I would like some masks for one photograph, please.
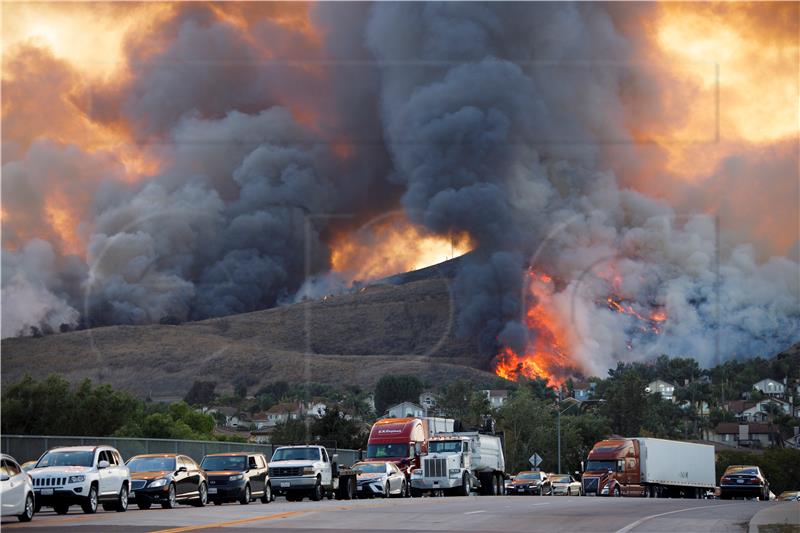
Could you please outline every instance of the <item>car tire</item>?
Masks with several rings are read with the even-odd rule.
[[[617,498],[621,497],[621,491],[618,485],[614,487],[613,496]]]
[[[69,509],[70,506],[66,504],[54,504],[53,508],[56,514],[60,515],[64,515],[68,513]]]
[[[124,512],[128,509],[129,498],[128,487],[124,483],[120,490],[117,500],[113,506],[116,512]]]
[[[20,522],[30,522],[35,514],[35,508],[34,497],[32,493],[28,493],[26,497],[25,504],[23,512],[19,515],[17,517]]]
[[[142,501],[144,502],[138,502],[136,503],[137,507],[141,510],[147,510],[151,508],[151,502],[146,502]]]
[[[267,504],[271,502],[273,498],[273,495],[270,482],[269,484],[268,482],[265,486],[261,500],[262,503]]]
[[[92,514],[96,513],[98,505],[98,495],[97,486],[93,484],[90,487],[89,492],[85,501],[81,505],[82,510],[86,514]]]
[[[208,502],[208,494],[206,485],[203,480],[198,487],[198,498],[193,501],[192,505],[196,507],[204,507]]]
[[[175,485],[172,483],[169,485],[167,499],[161,503],[162,509],[172,509],[177,506],[177,502],[176,498],[177,498]]]
[[[310,494],[310,499],[313,501],[319,501],[322,499],[323,495],[321,482],[318,477],[316,483]]]
[[[240,498],[238,502],[242,505],[246,505],[249,504],[252,498],[251,489],[249,484],[246,484],[243,493]]]
[[[402,480],[401,484],[401,488],[400,493],[396,496],[399,498],[404,498],[406,494],[407,490],[406,481]]]

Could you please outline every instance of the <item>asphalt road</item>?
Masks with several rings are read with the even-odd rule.
[[[29,529],[39,532],[165,532],[237,530],[244,531],[277,529],[295,532],[368,531],[394,532],[407,531],[472,532],[620,532],[658,532],[681,533],[708,532],[745,532],[754,513],[776,503],[748,501],[689,500],[578,497],[518,496],[472,497],[309,502],[291,503],[281,498],[270,504],[252,503],[246,506],[231,504],[201,508],[181,507],[171,510],[156,508],[145,511],[133,507],[124,513],[98,511],[96,515],[83,515],[78,507],[72,507],[69,515],[59,516],[45,508],[29,525],[3,520],[2,530]]]

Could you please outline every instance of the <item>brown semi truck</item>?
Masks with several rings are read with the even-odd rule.
[[[650,438],[618,438],[601,441],[595,444],[583,466],[582,486],[584,495],[702,498],[706,491],[715,489],[715,459],[713,446]]]

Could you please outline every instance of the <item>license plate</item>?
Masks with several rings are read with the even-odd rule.
[[[283,488],[287,488],[291,486],[291,483],[287,481],[288,482],[281,482],[280,486]]]
[[[217,494],[217,488],[208,488],[208,494]]]
[[[53,489],[42,489],[41,494],[44,495],[53,495]]]
[[[744,480],[742,479],[738,479],[737,482],[739,484],[743,484],[744,482]]]
[[[517,492],[524,492],[525,490],[526,489],[519,488],[518,487]]]

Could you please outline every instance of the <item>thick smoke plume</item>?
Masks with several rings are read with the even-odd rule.
[[[761,134],[736,109],[749,109],[738,91],[750,75],[759,80],[798,59],[798,7],[765,5],[755,18],[787,60],[773,64],[768,61],[730,81],[723,67],[718,88],[708,84],[704,66],[691,70],[679,44],[693,6],[492,3],[324,4],[311,8],[305,4],[182,4],[167,8],[105,7],[102,15],[148,31],[129,33],[120,45],[117,69],[98,76],[73,56],[57,56],[58,47],[21,37],[3,49],[3,336],[27,334],[31,328],[189,320],[255,310],[341,287],[342,272],[330,272],[350,230],[399,207],[426,235],[467,235],[474,252],[464,259],[454,283],[460,335],[478,337],[477,361],[486,366],[504,347],[522,355],[542,332],[524,318],[533,306],[555,321],[572,370],[597,374],[619,361],[661,354],[692,355],[708,365],[722,358],[768,354],[799,340],[800,298],[797,130],[776,125]],[[735,5],[709,13],[753,43],[761,37]],[[656,333],[636,318],[657,312],[666,316]],[[530,271],[552,280],[530,297]],[[621,314],[608,306],[609,297],[634,311]],[[742,57],[758,57],[751,49],[740,48]]]

